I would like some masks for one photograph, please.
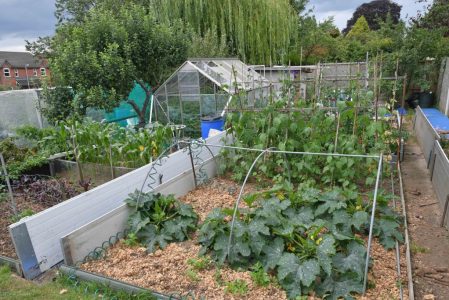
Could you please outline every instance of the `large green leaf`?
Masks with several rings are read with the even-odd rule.
[[[336,251],[335,244],[335,239],[330,235],[324,235],[321,242],[320,243],[317,248],[317,257],[320,265],[327,274],[329,276],[331,275],[332,269],[332,256],[335,255]]]
[[[316,278],[320,273],[320,267],[318,261],[314,259],[307,260],[303,262],[295,255],[291,253],[284,253],[279,261],[278,266],[278,272],[277,277],[281,285],[285,287],[290,297],[300,296],[300,294],[296,294],[301,291],[298,289],[300,286],[307,287],[311,286],[312,283],[315,282]],[[292,290],[291,287],[299,287]]]
[[[343,278],[334,279],[333,277],[327,277],[316,289],[317,294],[320,296],[326,295],[326,299],[336,300],[345,299],[355,299],[352,297],[352,293],[359,293],[359,294],[363,293],[363,285],[362,281],[360,281],[353,279],[348,276],[343,276]]]
[[[150,221],[148,217],[143,218],[142,215],[140,211],[138,211],[136,212],[131,214],[128,219],[128,223],[129,231],[132,232],[136,233],[138,232],[148,224],[150,223]]]
[[[362,280],[364,275],[365,265],[366,250],[364,246],[354,241],[353,241],[348,244],[347,250],[348,248],[348,255],[341,253],[337,253],[334,257],[333,262],[336,269],[341,273],[351,272],[357,275],[358,280]]]
[[[368,222],[368,220],[369,216],[367,212],[363,211],[359,211],[355,212],[351,219],[351,225],[354,226],[355,229],[360,230],[362,226],[363,225]]]
[[[379,221],[375,222],[375,227],[376,235],[380,237],[380,242],[385,248],[390,249],[394,248],[396,240],[403,243],[403,235],[399,230],[400,226],[396,220],[384,218],[381,218]]]
[[[267,270],[274,269],[277,265],[284,252],[284,242],[282,238],[277,237],[273,240],[265,245],[262,250],[263,254],[262,258],[261,259],[264,266],[264,269]]]

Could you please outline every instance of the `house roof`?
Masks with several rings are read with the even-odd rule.
[[[13,67],[19,68],[23,68],[27,65],[28,68],[37,68],[43,65],[44,61],[33,56],[31,53],[27,52],[18,52],[0,51],[0,66],[1,66],[6,63],[8,63]]]

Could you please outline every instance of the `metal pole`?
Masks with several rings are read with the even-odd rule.
[[[244,188],[249,177],[255,165],[259,159],[261,157],[266,153],[270,150],[269,149],[265,149],[264,151],[259,154],[253,162],[248,171],[241,188],[237,200],[235,204],[232,221],[231,223],[230,234],[228,242],[227,255],[229,258],[231,247],[232,238],[234,225],[238,207],[240,201],[243,193]]]
[[[0,159],[2,166],[3,171],[7,185],[8,189],[8,191],[11,203],[11,207],[14,215],[17,215],[17,208],[13,195],[13,193],[6,167],[6,164],[2,153],[0,153]]]
[[[189,154],[191,162],[193,176],[195,189],[196,187],[197,189],[197,180],[195,170],[193,158],[191,146],[190,142],[188,145],[189,150]]]
[[[266,153],[264,152],[273,153],[279,153],[292,154],[301,155],[324,156],[342,157],[365,158],[373,158],[377,159],[380,157],[376,155],[348,154],[332,153],[303,152],[287,151],[286,151],[266,149],[267,150],[256,149],[252,148],[238,147],[232,146],[218,145],[203,143],[198,143],[198,141],[192,141],[192,144],[196,143],[207,146],[212,147],[217,147],[225,149],[244,150],[254,152],[261,152]]]
[[[365,295],[366,290],[367,286],[367,282],[369,263],[370,255],[371,241],[372,243],[373,230],[375,215],[377,201],[377,197],[382,169],[383,159],[383,154],[379,155],[379,160],[377,176],[376,181],[374,195],[372,210],[370,222],[369,234],[368,241],[366,258],[365,267],[364,279],[363,290],[363,295]]]
[[[444,227],[444,225],[445,221],[448,208],[449,202],[449,195],[447,195],[445,204],[442,217],[440,227]]]
[[[27,69],[27,67],[30,65],[28,64],[25,65],[26,75],[28,89],[30,89],[29,79]]]
[[[399,282],[401,282],[401,273],[400,258],[399,245],[398,240],[395,241],[396,261],[396,265],[398,277]],[[393,209],[396,210],[396,202],[395,191],[393,174],[394,170],[393,168],[395,164],[391,164],[391,172],[390,170],[391,184],[392,194],[394,195],[393,200]],[[402,300],[403,298],[403,291],[402,284],[399,285],[400,295],[400,299]]]
[[[405,199],[403,185],[401,168],[401,164],[399,163],[397,164],[398,170],[399,184],[401,201],[402,211],[404,226],[404,235],[406,250],[407,275],[408,279],[408,283],[409,299],[414,300],[415,299],[414,295],[414,291],[412,273],[411,263],[410,246],[410,242],[408,232],[408,227],[406,209]]]

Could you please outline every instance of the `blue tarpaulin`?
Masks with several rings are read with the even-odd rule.
[[[439,109],[433,108],[423,108],[422,110],[425,115],[435,130],[440,131],[449,131],[449,118],[438,110]]]

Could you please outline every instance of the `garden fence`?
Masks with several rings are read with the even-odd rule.
[[[446,213],[446,215],[442,217],[444,221],[445,219],[444,225],[449,228],[449,215],[447,210],[445,213],[444,210],[449,194],[449,160],[440,143],[437,139],[434,144],[430,166],[431,174],[431,179],[438,199],[440,203],[440,207],[443,209],[443,214]]]
[[[416,110],[413,127],[416,136],[419,143],[421,147],[428,166],[430,161],[431,154],[433,150],[435,140],[440,140],[440,137],[438,133],[433,127],[428,119],[420,107],[419,106]]]

